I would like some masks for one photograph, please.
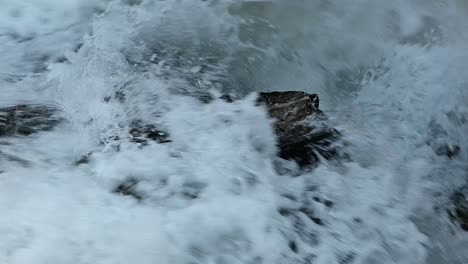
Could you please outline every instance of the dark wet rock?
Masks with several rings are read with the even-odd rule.
[[[143,195],[137,192],[136,187],[138,183],[138,180],[131,178],[130,178],[113,189],[113,192],[124,196],[129,196],[133,197],[138,200],[139,200],[143,199]]]
[[[114,135],[109,136],[101,138],[101,144],[110,147],[117,152],[119,152],[121,148],[121,143],[124,141],[129,141],[138,144],[139,147],[142,148],[153,142],[160,144],[168,143],[172,142],[169,133],[161,129],[157,128],[159,126],[151,124],[148,124],[138,119],[136,119],[131,121],[129,125],[123,124],[119,124],[119,127],[123,129],[128,129],[128,134],[120,136]],[[85,158],[83,161],[87,162]]]
[[[83,155],[82,155],[80,159],[76,161],[75,162],[74,164],[78,166],[78,165],[87,164],[89,163],[92,155],[92,152],[90,152]]]
[[[164,132],[165,131],[158,130],[152,127],[147,127],[140,129],[136,128],[132,128],[129,132],[131,136],[131,141],[134,142],[138,143],[147,144],[148,140],[150,140],[154,141],[158,143],[168,143],[173,141],[169,139],[169,137],[168,133]]]
[[[118,100],[119,102],[124,103],[126,100],[126,95],[124,91],[120,90],[116,92],[115,93],[114,98]]]
[[[297,244],[295,241],[289,241],[288,245],[291,250],[295,253],[298,253],[298,249]]]
[[[456,159],[461,155],[464,150],[462,147],[464,142],[459,135],[460,131],[465,131],[468,118],[468,112],[459,108],[456,105],[453,110],[451,110],[446,113],[440,113],[431,119],[428,125],[428,136],[425,143],[430,146],[436,155],[442,157],[446,157],[450,159]]]
[[[141,120],[136,120],[129,126],[131,127],[129,133],[131,138],[131,142],[140,143],[145,146],[148,142],[148,140],[154,141],[161,144],[166,143],[172,142],[169,137],[169,134],[163,130],[157,129],[155,125],[143,124]]]
[[[315,112],[319,112],[319,98],[317,94],[310,94],[300,91],[287,91],[285,92],[261,92],[259,95],[259,102],[263,102],[266,103],[272,115],[283,120],[299,121],[302,120],[309,115]],[[283,107],[287,104],[287,108]]]
[[[429,124],[429,137],[425,144],[431,147],[434,152],[437,156],[446,157],[453,159],[459,155],[461,151],[460,147],[451,140],[448,129],[440,124],[436,120],[432,120]]]
[[[439,156],[445,156],[451,159],[453,159],[459,155],[461,150],[459,146],[445,143],[446,144],[442,144],[433,147],[435,153]]]
[[[233,96],[227,95],[223,95],[219,98],[229,103],[232,103],[234,101],[232,97]]]
[[[167,137],[170,136],[166,132],[154,129],[152,129],[147,133],[146,137],[151,140],[156,141],[159,143],[166,143],[173,142]]]
[[[319,108],[319,98],[317,94],[310,94],[298,91],[289,91],[287,92],[264,92],[259,94],[259,103],[265,104],[271,117],[275,118],[275,129],[278,139],[278,144],[280,151],[279,156],[284,159],[289,160],[294,160],[302,167],[314,165],[322,158],[331,160],[346,156],[341,152],[341,147],[335,144],[341,137],[339,132],[327,124],[327,118]]]
[[[42,131],[47,131],[52,129],[60,122],[61,118],[57,116],[57,109],[52,107],[40,105],[17,105],[13,106],[0,108],[0,136],[11,136],[15,135],[26,136]]]
[[[453,208],[449,213],[449,214],[453,220],[459,224],[463,230],[468,231],[468,186],[464,187],[457,191],[452,195],[451,199],[453,203]]]

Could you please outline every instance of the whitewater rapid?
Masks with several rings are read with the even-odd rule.
[[[310,0],[284,1],[112,0],[26,0],[18,2],[0,0],[0,107],[31,103],[56,107],[64,120],[54,130],[25,137],[0,137],[0,264],[117,264],[121,263],[202,264],[260,263],[349,264],[405,263],[410,264],[468,263],[468,234],[449,218],[450,195],[467,182],[468,146],[468,5],[463,1],[343,1]],[[277,146],[272,124],[264,108],[255,106],[254,91],[300,90],[320,95],[322,108],[349,143],[347,151],[352,161],[339,165],[325,162],[313,171],[301,173],[290,163],[291,170],[281,175],[275,170]],[[150,144],[145,147],[123,140],[117,145],[111,139],[128,137],[128,128],[135,119],[154,124],[171,134],[171,144]],[[291,217],[280,214],[280,208],[295,208],[307,203],[324,223],[318,224],[305,217]],[[138,181],[137,189],[145,196],[141,201],[112,192],[119,183],[130,179]],[[218,99],[206,105],[199,100],[211,93],[229,93],[240,100],[230,104]],[[445,145],[458,146],[461,151],[455,158],[437,154],[438,148]],[[88,153],[93,153],[88,163],[77,166],[75,162]],[[125,92],[125,100],[106,100],[120,91]],[[196,190],[196,198],[190,200],[182,194]],[[325,206],[319,199],[332,201],[333,206]]]

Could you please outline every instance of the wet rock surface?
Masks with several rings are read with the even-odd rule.
[[[15,105],[17,106],[4,107],[0,108],[0,136],[28,136],[34,133],[51,130],[60,122],[61,118],[57,116],[57,109],[52,107],[40,105]]]
[[[148,141],[154,141],[158,143],[169,143],[173,141],[169,137],[169,133],[157,128],[156,125],[150,124],[145,124],[141,121],[138,120],[133,122],[130,126],[129,135],[130,133],[130,142],[140,143],[144,145],[148,144]]]
[[[466,118],[467,114],[462,111],[449,111],[446,113],[439,113],[439,118],[431,120],[428,127],[428,139],[426,140],[426,144],[431,147],[436,155],[442,157],[446,157],[452,160],[458,158],[463,152],[464,141],[463,143],[458,135],[461,131],[466,130],[466,126],[468,122]]]
[[[0,148],[0,163],[12,163],[24,168],[29,167],[34,163],[23,156],[21,152],[10,151],[14,143],[9,141],[9,137],[25,137],[37,133],[51,130],[59,124],[63,119],[58,115],[58,109],[50,106],[38,105],[33,104],[27,105],[23,105],[0,107],[0,138],[2,138],[0,145],[9,146],[9,148]]]
[[[289,91],[287,92],[264,92],[259,94],[259,103],[265,104],[269,113],[275,120],[275,131],[278,137],[279,155],[283,159],[296,161],[302,167],[314,165],[322,158],[329,160],[345,156],[341,152],[341,147],[335,144],[341,137],[340,133],[329,125],[326,117],[319,108],[319,98],[317,94],[310,94],[298,91]]]
[[[139,181],[133,178],[130,178],[120,184],[113,189],[113,192],[120,195],[133,197],[134,198],[139,201],[143,199],[143,195],[136,190],[137,185]]]
[[[93,153],[91,152],[89,152],[81,156],[81,158],[76,161],[75,162],[74,164],[78,166],[83,164],[87,164],[91,161],[90,160]]]
[[[463,230],[468,231],[468,186],[466,186],[457,191],[452,195],[451,199],[453,203],[453,208],[449,213],[453,221],[457,222],[461,227]]]

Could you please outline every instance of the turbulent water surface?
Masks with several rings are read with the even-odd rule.
[[[468,3],[463,0],[330,1],[324,0],[244,1],[199,0],[0,0],[0,107],[35,104],[57,109],[55,117],[59,122],[53,129],[26,136],[0,136],[0,263],[9,264],[166,264],[232,264],[287,264],[468,263],[468,234],[446,214],[451,205],[450,195],[466,183],[468,155]],[[340,165],[324,163],[313,171],[278,175],[275,169],[277,146],[271,123],[264,109],[255,105],[251,91],[300,90],[321,95],[321,106],[349,143],[348,150],[351,160]],[[172,143],[140,145],[128,141],[128,130],[137,121],[154,125],[170,134]],[[296,208],[306,202],[321,221],[313,221],[304,215],[282,215],[280,208]],[[231,104],[219,100],[203,103],[210,94],[229,93],[241,99]],[[129,181],[139,193],[137,197],[123,194],[115,187]],[[444,155],[444,147],[458,150],[456,155]]]

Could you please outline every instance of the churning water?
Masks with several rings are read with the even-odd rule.
[[[324,0],[244,1],[203,0],[28,0],[18,1],[0,0],[0,107],[31,103],[56,107],[64,121],[53,130],[24,137],[4,137],[0,139],[0,263],[9,264],[196,264],[270,264],[287,264],[468,263],[468,235],[447,216],[451,193],[466,183],[468,171],[468,3],[463,0],[328,1]],[[352,161],[338,166],[326,163],[297,177],[278,175],[274,167],[276,150],[274,133],[265,110],[254,105],[251,91],[300,90],[321,95],[322,107],[349,143],[348,151]],[[153,124],[171,133],[172,144],[150,144],[142,148],[124,140],[117,145],[108,138],[125,138],[134,119]],[[284,207],[296,208],[306,202],[321,220],[319,224],[306,217],[282,215],[278,210]],[[145,197],[141,201],[111,191],[120,183],[129,179],[138,181],[137,189]],[[231,105],[219,99],[207,104],[197,99],[214,92],[231,94],[241,99]],[[460,152],[455,157],[439,154],[445,146],[458,146]],[[88,163],[77,166],[75,161],[92,152]],[[327,206],[317,201],[330,201]]]

